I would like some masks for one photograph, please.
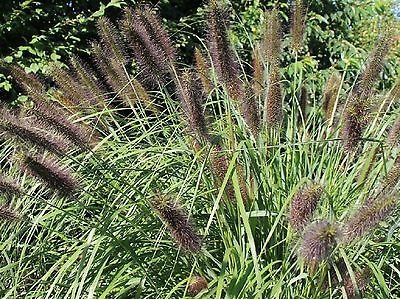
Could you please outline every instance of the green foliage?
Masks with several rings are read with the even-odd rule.
[[[149,10],[139,9],[116,30],[102,18],[97,51],[91,56],[74,57],[68,64],[68,73],[60,65],[49,75],[54,84],[50,88],[31,73],[11,65],[11,74],[32,102],[33,108],[22,107],[15,112],[2,108],[0,126],[2,136],[1,169],[23,189],[21,195],[1,194],[8,207],[2,210],[4,215],[14,216],[10,206],[21,215],[0,223],[0,275],[0,296],[6,298],[186,298],[190,293],[199,298],[348,298],[359,292],[370,298],[396,298],[400,296],[398,253],[400,238],[398,230],[399,147],[386,142],[387,133],[399,114],[398,98],[382,83],[378,96],[372,93],[375,81],[382,81],[380,70],[385,52],[376,62],[378,72],[368,72],[366,57],[378,32],[358,40],[361,30],[355,22],[353,35],[336,36],[336,31],[346,19],[336,15],[342,12],[351,15],[355,10],[338,9],[339,1],[329,4],[310,2],[304,45],[300,52],[292,51],[288,29],[283,36],[282,61],[267,63],[264,55],[254,57],[261,69],[259,81],[247,58],[255,49],[266,50],[258,43],[264,25],[259,1],[255,1],[231,20],[243,20],[227,34],[227,19],[217,19],[225,13],[206,14],[207,10],[199,9],[194,18],[182,17],[184,22],[172,30],[172,38],[183,49],[197,39],[205,58],[204,69],[183,62],[190,59],[175,60],[169,45],[170,40]],[[355,105],[357,114],[368,115],[353,152],[344,149],[343,126]],[[334,94],[335,106],[329,118],[323,117],[321,92],[332,64],[340,75]],[[35,38],[32,50],[23,50],[20,59],[37,59],[36,71],[46,67],[39,64],[42,48],[44,60],[62,60],[46,50],[48,37]],[[300,229],[290,226],[288,217],[293,202],[301,211],[312,200],[312,212],[294,214],[313,224]],[[118,12],[127,2],[113,1],[91,13],[89,24],[115,6]],[[63,140],[69,152],[51,157],[48,140]],[[205,24],[209,26],[207,39],[181,33],[182,27],[190,31]],[[143,70],[132,70],[131,49],[140,49],[134,53],[136,66],[142,61],[150,75],[143,77]],[[212,88],[204,91],[194,72],[199,72]],[[385,76],[391,76],[399,62],[386,63]],[[289,7],[282,1],[280,14],[285,24]],[[354,236],[351,223],[358,223],[356,236],[349,241],[343,234]],[[364,2],[376,11],[386,11],[386,7]],[[194,277],[201,282],[199,295],[192,285]],[[235,0],[231,6],[236,10],[245,4]],[[277,118],[273,127],[267,123],[271,114]],[[251,90],[255,83],[261,83],[259,94]],[[28,165],[32,154],[42,161]],[[196,23],[205,14],[209,21]],[[239,49],[229,44],[228,35]],[[316,189],[302,188],[315,183]],[[239,60],[234,54],[236,50],[242,55]],[[330,40],[343,41],[339,46]]]

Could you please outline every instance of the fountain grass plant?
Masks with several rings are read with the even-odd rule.
[[[148,7],[126,10],[118,25],[104,18],[98,22],[99,42],[92,44],[94,58],[92,62],[72,56],[68,70],[55,67],[48,77],[55,85],[48,90],[44,81],[15,66],[6,66],[32,100],[33,106],[16,112],[2,107],[2,132],[1,165],[5,178],[1,180],[2,203],[0,211],[1,224],[0,293],[2,298],[359,298],[395,298],[400,296],[398,210],[399,153],[398,144],[398,83],[390,90],[380,91],[389,101],[374,110],[375,86],[395,31],[385,32],[379,40],[358,79],[347,82],[346,71],[333,71],[323,94],[319,95],[297,68],[290,86],[283,75],[281,61],[282,39],[292,38],[291,51],[297,61],[302,52],[306,21],[305,3],[295,0],[290,33],[283,33],[277,9],[267,12],[267,26],[264,37],[254,46],[253,69],[249,73],[229,40],[228,10],[218,1],[210,1],[207,16],[207,37],[195,51],[194,66],[180,64],[172,41],[157,15]],[[314,94],[315,103],[309,103],[309,94]]]

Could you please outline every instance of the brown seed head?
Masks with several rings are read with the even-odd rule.
[[[189,221],[188,217],[178,203],[175,202],[163,195],[156,195],[152,202],[152,206],[158,214],[161,219],[167,226],[170,231],[173,238],[183,249],[193,253],[198,253],[201,249],[201,240],[199,236],[195,230],[193,224]]]
[[[304,187],[295,193],[291,202],[289,212],[289,222],[292,228],[297,232],[301,232],[304,228],[311,220],[318,203],[320,201],[323,190],[321,184],[315,183]]]
[[[300,251],[300,256],[304,259],[305,263],[309,266],[312,272],[316,269],[321,262],[328,258],[332,250],[336,243],[336,238],[338,235],[338,229],[335,225],[323,220],[317,221],[309,225],[306,229],[303,236]]]
[[[188,286],[188,295],[193,297],[200,293],[202,291],[206,289],[207,289],[208,285],[207,280],[202,276],[195,276],[191,278],[191,279]]]
[[[379,223],[387,218],[393,211],[397,205],[397,196],[393,196],[389,196],[372,200],[368,200],[362,205],[359,208],[344,224],[342,228],[342,238],[343,242],[348,243],[358,239],[362,236],[376,227]]]
[[[280,79],[280,71],[278,67],[274,67],[270,70],[269,81],[269,87],[267,95],[267,108],[266,106],[267,125],[273,128],[278,128],[281,123],[283,118],[282,95],[282,91]]]

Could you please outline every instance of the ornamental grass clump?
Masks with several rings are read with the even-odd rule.
[[[384,96],[377,95],[394,80],[383,66],[391,41],[381,37],[357,80],[354,75],[363,51],[350,52],[347,42],[339,43],[328,34],[326,47],[313,47],[317,26],[331,27],[331,15],[320,17],[311,2],[292,0],[291,28],[287,20],[286,3],[281,3],[263,14],[257,9],[234,15],[226,2],[212,0],[195,17],[205,15],[204,23],[196,21],[206,36],[191,36],[190,42],[185,38],[186,24],[170,34],[164,27],[162,18],[148,6],[124,7],[119,23],[102,16],[97,23],[98,38],[91,40],[85,55],[71,54],[66,66],[51,66],[47,78],[25,73],[22,67],[11,67],[10,72],[28,97],[26,105],[15,112],[9,107],[2,109],[0,163],[4,176],[0,176],[0,192],[6,198],[0,212],[11,220],[14,206],[28,212],[22,222],[0,223],[3,260],[0,271],[3,276],[0,293],[9,298],[19,295],[35,298],[44,294],[49,298],[113,297],[140,298],[182,298],[187,295],[199,298],[326,298],[368,296],[396,296],[400,285],[396,279],[396,244],[400,242],[396,227],[377,229],[383,221],[391,222],[397,215],[398,157],[397,125],[391,125],[397,117],[396,86]],[[251,32],[241,32],[242,15],[252,16],[257,13]],[[378,97],[391,102],[376,112],[370,106]],[[376,84],[383,69],[387,83]],[[344,48],[340,53],[330,53],[331,45]],[[309,28],[305,28],[307,10],[311,10]],[[189,56],[179,57],[182,48]],[[361,238],[374,231],[373,238]],[[252,62],[242,59],[252,54]],[[373,270],[361,274],[363,268]]]

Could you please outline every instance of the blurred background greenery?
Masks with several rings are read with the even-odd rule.
[[[149,1],[121,0],[99,1],[75,0],[53,0],[45,1],[25,0],[1,0],[0,5],[0,61],[4,63],[17,63],[23,65],[28,72],[45,74],[52,63],[65,64],[72,53],[87,56],[89,49],[88,44],[96,35],[95,21],[103,15],[117,21],[124,7],[147,4],[156,7],[159,11],[181,54],[183,64],[191,61],[194,47],[200,43],[199,37],[204,36],[203,16],[204,12],[204,0],[155,0]],[[306,47],[295,64],[293,56],[286,50],[284,79],[289,83],[294,68],[298,67],[310,75],[309,83],[312,90],[320,91],[331,66],[340,70],[355,70],[347,73],[351,76],[356,74],[380,31],[388,24],[399,26],[396,20],[396,8],[399,2],[388,0],[312,0],[307,3]],[[276,5],[281,9],[284,31],[288,32],[290,2],[286,1],[232,0],[228,3],[231,12],[233,28],[231,37],[241,56],[251,63],[251,50],[253,42],[261,35],[264,16],[263,11]],[[10,78],[4,73],[0,73],[0,98],[7,101],[26,100],[12,84]],[[381,83],[390,86],[399,71],[396,63],[400,56],[399,50],[388,59]],[[316,70],[327,70],[327,72],[316,72]]]

